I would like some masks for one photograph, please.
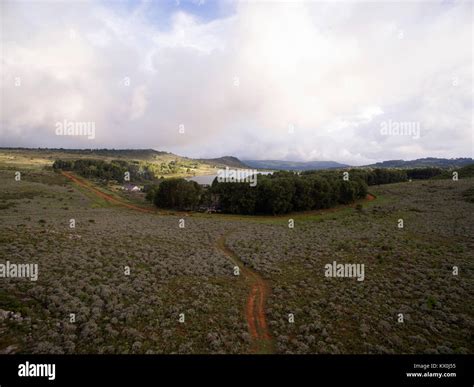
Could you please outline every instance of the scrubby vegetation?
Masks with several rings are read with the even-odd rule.
[[[157,206],[163,208],[190,209],[200,206],[216,206],[224,213],[251,215],[266,214],[275,215],[284,214],[296,211],[308,211],[334,207],[339,204],[349,204],[366,197],[369,186],[402,182],[412,179],[427,179],[440,175],[442,170],[435,168],[415,168],[406,170],[396,169],[360,169],[313,171],[305,171],[300,174],[293,172],[277,172],[271,175],[257,175],[257,184],[253,186],[247,182],[218,182],[216,178],[209,189],[201,190],[182,179],[161,183],[155,193],[150,193],[149,197],[154,196],[154,201]]]
[[[465,178],[474,177],[474,164],[470,164],[462,167],[453,169],[445,170],[439,175],[434,178],[443,179],[447,178],[449,179],[453,177],[453,173],[455,172],[457,173],[459,178]]]
[[[228,243],[247,265],[264,276],[273,290],[268,302],[268,322],[279,353],[411,353],[449,354],[454,353],[473,353],[474,309],[472,303],[465,301],[474,290],[472,258],[472,248],[474,244],[474,205],[465,201],[462,193],[472,192],[474,179],[456,181],[451,180],[415,181],[371,188],[378,199],[363,206],[363,212],[351,209],[314,218],[295,217],[295,229],[288,228],[286,219],[273,223],[250,223],[230,236]],[[365,264],[365,280],[361,282],[347,278],[328,278],[324,276],[324,265],[333,261]],[[404,228],[398,228],[398,219],[404,219]],[[288,321],[289,313],[294,314],[294,323]],[[459,269],[459,275],[453,275],[453,266]],[[399,322],[400,312],[404,320]]]
[[[0,278],[0,353],[249,353],[253,343],[245,318],[245,304],[249,291],[246,280],[233,274],[234,265],[215,245],[224,234],[227,244],[247,267],[260,274],[268,284],[269,296],[264,306],[270,335],[276,353],[474,353],[472,334],[474,328],[473,289],[474,204],[470,201],[474,187],[474,180],[460,173],[459,181],[435,179],[370,186],[377,200],[336,211],[291,215],[295,222],[293,229],[288,227],[289,215],[269,218],[190,214],[177,216],[138,212],[112,205],[97,207],[91,196],[59,174],[45,170],[22,173],[22,181],[15,181],[12,169],[0,169],[0,262],[35,263],[39,265],[38,282],[17,278]],[[302,174],[286,192],[292,192],[292,201],[282,192],[269,208],[284,208],[290,202],[293,209],[306,208],[311,187],[320,184],[322,193],[327,181],[323,174]],[[365,280],[361,282],[348,278],[326,278],[323,265],[335,261],[365,264]],[[293,177],[278,173],[265,190],[281,190]],[[75,228],[70,228],[71,217],[77,222]],[[399,219],[404,219],[404,228],[398,228]],[[404,323],[397,322],[400,312],[404,318]],[[357,177],[350,170],[350,182]],[[458,267],[459,273],[453,276],[453,267]],[[288,315],[294,314],[294,322],[289,322]],[[244,191],[249,188],[232,183]],[[186,227],[179,228],[181,217]],[[185,322],[178,321],[184,312]],[[167,187],[178,187],[176,181]]]
[[[55,178],[59,184],[53,185],[31,182],[26,179],[20,183],[15,181],[11,172],[0,171],[0,181],[3,187],[0,196],[18,196],[12,201],[16,206],[1,211],[0,228],[0,262],[35,263],[39,265],[38,282],[33,282],[26,279],[0,278],[0,352],[45,353],[241,353],[249,351],[250,341],[242,308],[247,292],[245,284],[233,275],[233,264],[215,249],[215,240],[230,226],[214,221],[201,221],[186,217],[185,229],[178,228],[180,217],[138,213],[117,207],[93,208],[94,202],[80,190],[74,189],[59,175],[43,172],[49,178]],[[31,200],[20,196],[23,190],[35,191],[39,194]],[[68,224],[71,218],[75,218],[76,226],[73,230]],[[181,312],[185,317],[185,323],[179,322]],[[63,209],[65,199],[69,208],[68,212]],[[125,266],[130,267],[130,275],[125,274]],[[75,323],[70,320],[70,313],[75,314]],[[21,212],[13,212],[19,207]]]

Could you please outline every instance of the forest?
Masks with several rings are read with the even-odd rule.
[[[173,178],[156,180],[155,175],[148,167],[135,161],[115,160],[110,161],[85,159],[80,159],[72,161],[56,160],[52,169],[73,171],[84,177],[123,182],[128,172],[131,181],[148,183],[146,199],[154,203],[157,207],[188,211],[215,208],[224,213],[250,215],[275,215],[298,211],[308,211],[334,207],[340,204],[349,204],[366,197],[369,186],[402,182],[419,179],[427,179],[444,176],[441,168],[423,168],[401,169],[381,168],[371,169],[353,168],[345,170],[314,170],[298,172],[290,171],[279,171],[269,175],[258,174],[257,187],[252,187],[246,182],[219,182],[215,179],[210,188],[204,188],[195,182],[179,178]]]
[[[79,159],[75,160],[56,160],[52,166],[54,170],[60,170],[73,171],[86,178],[92,178],[106,180],[114,180],[121,183],[125,182],[127,177],[135,182],[148,181],[154,179],[155,177],[154,173],[145,165],[141,164],[137,161],[115,160],[110,161],[90,159]]]
[[[248,183],[220,182],[215,179],[210,187],[205,189],[193,182],[182,179],[167,179],[149,191],[148,196],[158,207],[182,210],[195,210],[201,207],[215,207],[225,213],[251,215],[274,215],[283,214],[295,211],[307,211],[333,207],[340,204],[349,204],[366,197],[368,190],[368,186],[402,182],[412,179],[427,179],[440,175],[443,171],[438,168],[417,168],[404,170],[380,168],[381,169],[351,169],[346,171],[334,170],[294,172],[280,171],[270,175],[258,175],[258,182],[256,187],[251,187]]]

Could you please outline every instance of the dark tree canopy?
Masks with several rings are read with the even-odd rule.
[[[155,193],[154,200],[155,205],[162,208],[171,208],[181,210],[195,210],[199,205],[201,200],[202,190],[201,186],[197,183],[193,181],[187,181],[183,179],[167,179],[160,183]]]
[[[122,160],[111,160],[111,161],[88,159],[79,159],[77,160],[70,160],[66,161],[62,160],[56,160],[53,164],[53,169],[57,169],[73,171],[86,178],[94,178],[106,180],[115,180],[119,182],[124,182],[125,173],[128,172],[132,181],[143,181],[155,179],[153,173],[149,170],[147,166],[140,166],[138,162]]]
[[[158,207],[182,210],[192,210],[202,207],[217,207],[223,212],[235,214],[283,214],[295,211],[304,211],[328,208],[341,204],[349,204],[367,196],[368,186],[374,185],[404,182],[410,179],[427,179],[435,177],[440,178],[446,173],[441,169],[429,167],[408,169],[386,168],[354,168],[346,170],[328,170],[306,171],[299,173],[288,171],[279,171],[269,175],[257,174],[257,185],[253,187],[247,182],[218,182],[216,178],[210,188],[204,189],[196,182],[178,178],[162,180],[159,185],[151,184],[146,188],[146,199],[154,202]],[[98,178],[109,180],[124,181],[125,172],[129,172],[131,180],[148,181],[155,179],[152,170],[134,161],[116,160],[110,161],[86,159],[80,159],[73,161],[55,160],[53,169],[72,170],[88,178]],[[343,178],[346,172],[348,178]]]

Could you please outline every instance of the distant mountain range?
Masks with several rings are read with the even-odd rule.
[[[327,169],[342,168],[348,167],[349,165],[336,162],[332,161],[318,161],[300,162],[292,161],[270,160],[242,160],[242,162],[252,168],[262,169],[277,170],[292,170],[294,171]]]
[[[419,159],[406,161],[404,160],[391,160],[368,165],[365,167],[378,168],[409,168],[428,167],[451,168],[458,167],[462,167],[474,163],[474,160],[471,158],[455,158],[451,159],[439,158],[421,158]]]
[[[248,165],[247,165],[237,158],[233,156],[224,156],[219,158],[203,159],[197,159],[197,161],[218,167],[226,167],[226,166],[234,168],[248,168]]]
[[[313,170],[326,169],[347,168],[352,166],[332,161],[315,161],[303,162],[272,160],[242,160],[242,162],[252,168],[276,170],[291,170],[296,171]],[[420,158],[422,159],[410,160],[392,160],[370,164],[359,168],[409,168],[428,167],[449,168],[462,167],[474,163],[473,158],[456,158],[452,159],[438,158]]]
[[[152,149],[74,149],[52,148],[6,148],[0,147],[0,150],[12,151],[28,153],[41,153],[51,155],[51,158],[58,154],[58,157],[77,157],[118,158],[148,161],[168,161],[173,159],[183,161],[193,161],[208,165],[212,167],[225,168],[226,166],[234,168],[248,168],[248,166],[241,162],[238,158],[231,156],[225,156],[217,158],[203,159],[194,159],[187,157],[177,155],[169,152],[159,151]]]
[[[194,162],[200,164],[202,168],[249,168],[273,170],[285,170],[298,171],[345,168],[349,168],[352,166],[333,161],[311,161],[305,162],[277,160],[241,160],[233,156],[225,156],[217,158],[201,159],[194,159],[173,154],[174,153],[159,151],[152,149],[93,149],[31,148],[0,148],[0,151],[19,152],[27,154],[42,154],[51,159],[58,158],[79,158],[83,157],[92,158],[104,158],[109,159],[118,158],[158,162],[169,162],[174,160],[184,164]],[[473,158],[453,158],[451,159],[430,157],[413,160],[390,160],[376,163],[360,167],[361,168],[409,168],[428,167],[451,168],[459,168],[474,163]]]
[[[0,147],[0,150],[12,151],[28,153],[41,153],[54,155],[56,154],[74,156],[121,158],[141,160],[151,160],[154,158],[163,156],[180,157],[169,152],[159,151],[152,149],[115,149],[111,148],[95,149],[79,149],[57,148],[44,148]]]

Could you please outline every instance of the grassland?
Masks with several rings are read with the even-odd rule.
[[[149,150],[109,151],[92,150],[88,152],[83,151],[65,150],[34,150],[0,148],[0,164],[4,168],[19,170],[40,170],[46,167],[52,166],[53,162],[58,159],[64,160],[91,159],[109,161],[121,159],[149,165],[156,171],[157,177],[163,176],[168,178],[177,177],[187,177],[203,175],[211,175],[216,174],[218,169],[223,166],[217,162],[197,160],[179,156],[171,153]]]
[[[469,199],[474,186],[474,179],[422,181],[370,187],[377,200],[362,203],[362,208],[346,207],[317,213],[295,214],[278,217],[256,217],[175,213],[141,213],[103,201],[59,174],[44,168],[53,161],[24,154],[6,161],[3,153],[0,170],[0,262],[39,263],[39,279],[35,282],[22,278],[0,278],[0,351],[4,353],[250,353],[254,347],[245,316],[248,284],[242,276],[234,276],[234,265],[217,245],[224,234],[228,246],[248,268],[263,278],[268,285],[268,298],[264,306],[274,353],[474,353],[474,315],[472,297],[474,293],[474,204]],[[323,265],[335,261],[365,264],[365,281],[359,282],[350,278],[326,278]],[[22,181],[15,181],[15,169],[22,170]],[[294,229],[288,227],[288,218],[296,220]],[[398,219],[404,219],[404,229],[398,228]],[[76,228],[70,228],[70,219],[76,219]],[[185,219],[185,228],[179,228],[179,219]],[[179,323],[180,313],[185,314],[185,323]],[[453,266],[460,268],[457,277],[452,272]],[[398,322],[399,313],[403,313],[404,323]],[[125,266],[130,267],[130,276],[124,273]],[[294,323],[287,320],[290,313],[294,315]],[[76,322],[70,322],[71,313],[75,314]]]

